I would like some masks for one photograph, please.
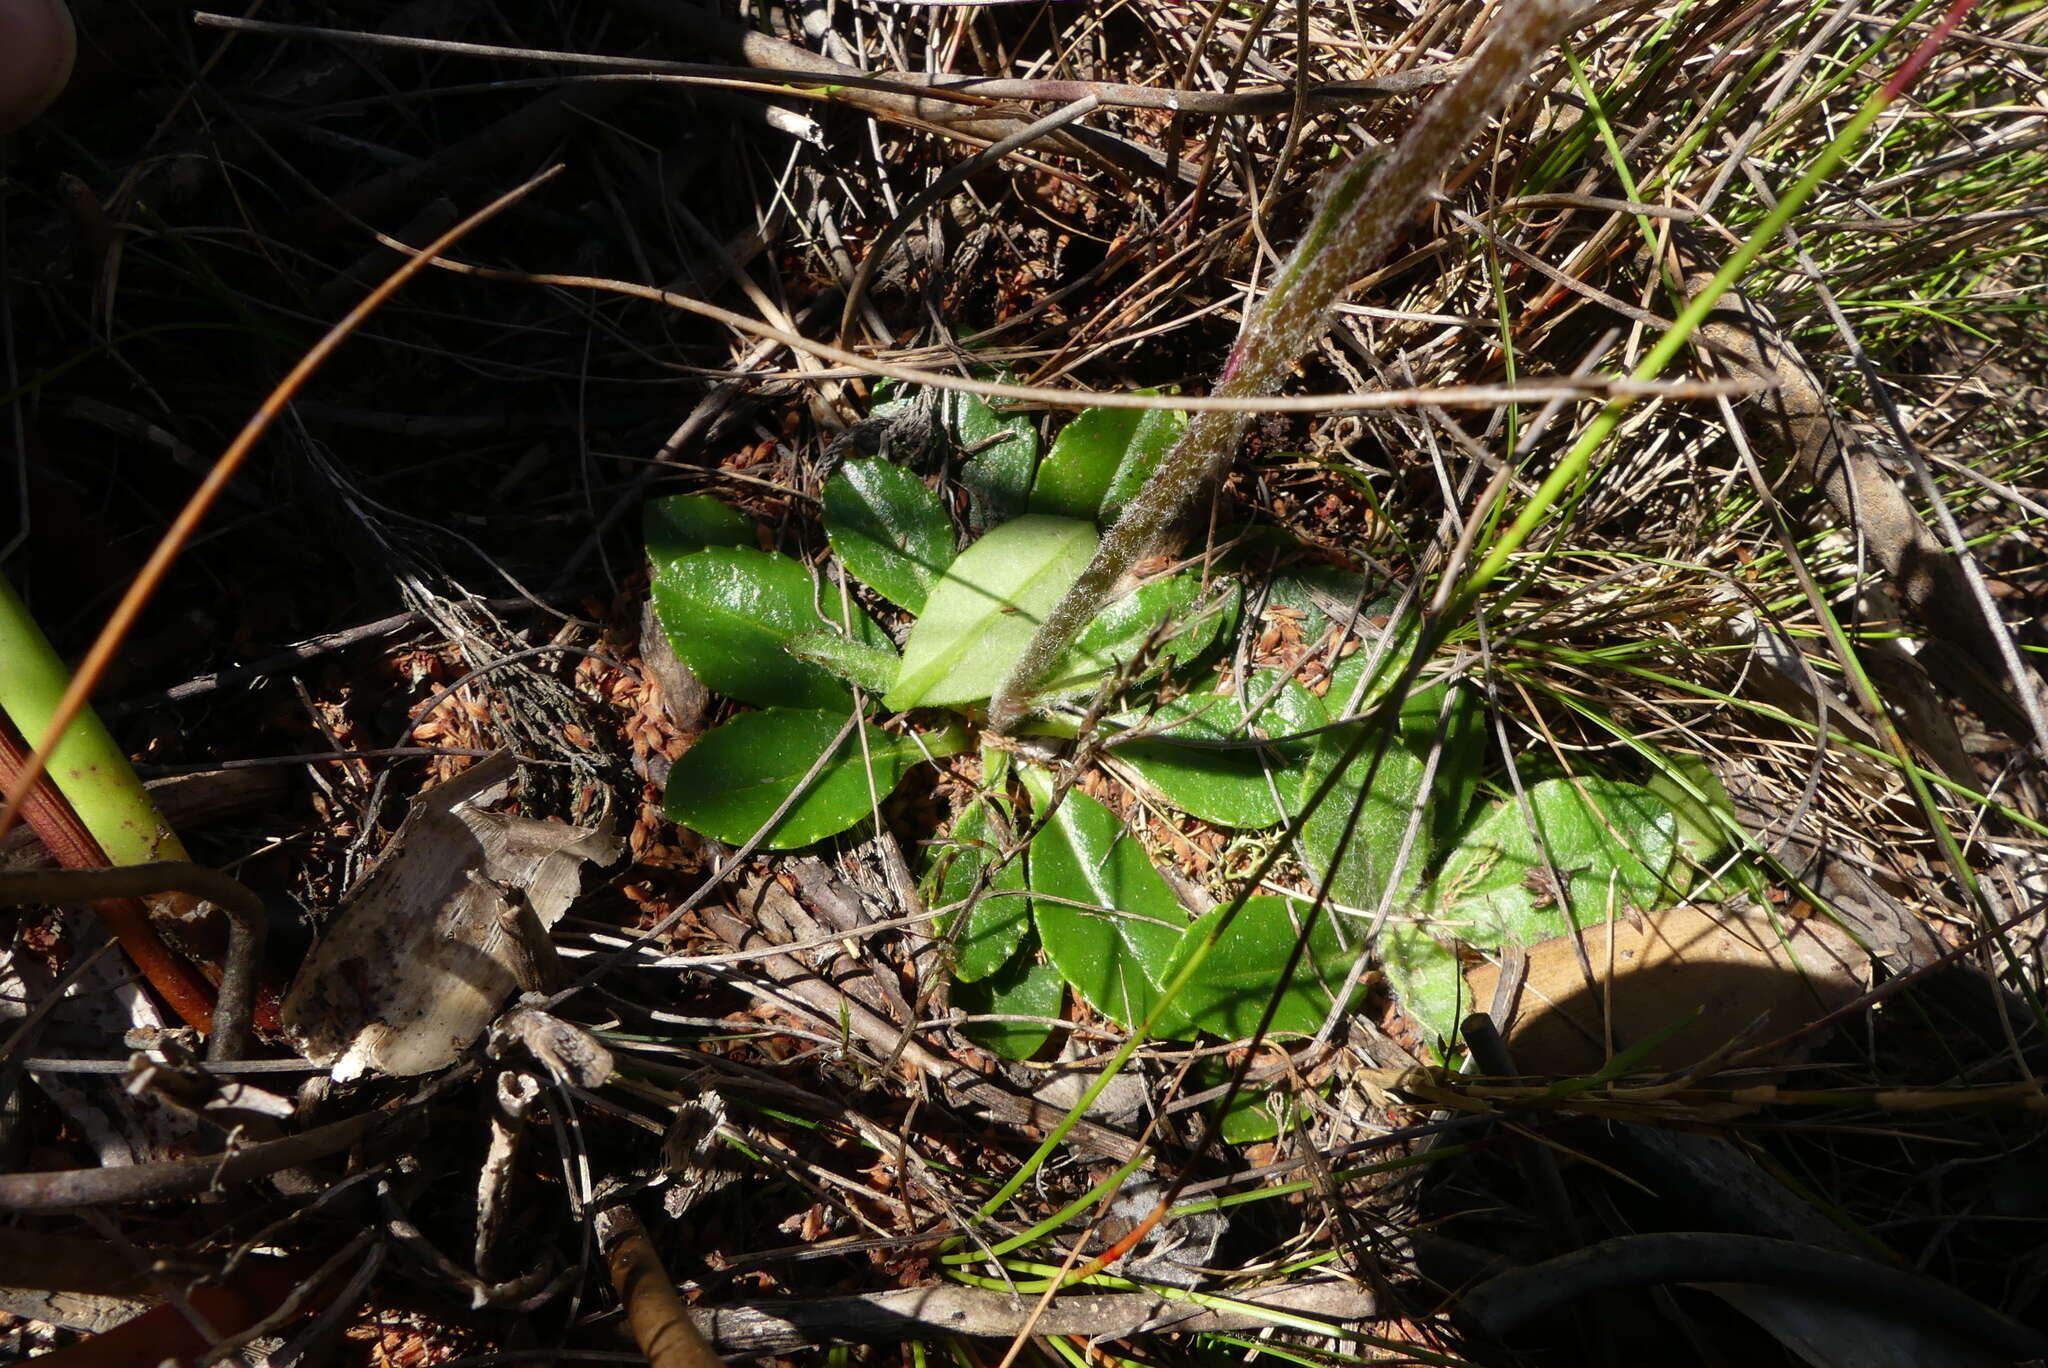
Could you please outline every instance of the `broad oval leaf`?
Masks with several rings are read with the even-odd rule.
[[[784,648],[797,659],[819,664],[836,676],[872,694],[879,695],[891,687],[900,668],[900,656],[892,647],[872,645],[830,632],[809,632],[790,638]]]
[[[832,547],[850,573],[889,600],[913,614],[922,612],[930,589],[955,557],[954,529],[938,497],[918,477],[888,461],[877,458],[849,461],[825,484],[822,497],[825,531]]]
[[[1301,831],[1300,856],[1312,875],[1322,883],[1329,898],[1342,906],[1375,913],[1391,881],[1416,802],[1422,797],[1423,759],[1406,745],[1397,727],[1383,745],[1362,722],[1323,733],[1302,775],[1297,801],[1306,805],[1355,744],[1359,749],[1321,802],[1308,813]],[[1431,860],[1431,826],[1425,821],[1401,871],[1403,883],[1416,880]]]
[[[898,711],[921,706],[954,706],[984,701],[1010,672],[1043,619],[1079,575],[1096,549],[1098,536],[1091,523],[1029,515],[991,530],[957,557],[928,597],[924,611],[906,641],[898,681],[883,702]]]
[[[1528,787],[1528,816],[1517,801],[1505,800],[1485,813],[1446,860],[1436,886],[1439,918],[1458,926],[1460,938],[1483,949],[1532,944],[1573,928],[1669,904],[1677,891],[1667,881],[1677,841],[1678,819],[1662,798],[1638,785],[1597,778],[1554,778]],[[1564,888],[1553,887],[1543,858],[1545,850]]]
[[[1735,807],[1726,789],[1704,760],[1697,757],[1658,751],[1654,757],[1663,768],[1648,778],[1645,786],[1664,800],[1674,812],[1678,845],[1685,858],[1694,865],[1705,865],[1729,848],[1729,830],[1741,830]]]
[[[1204,589],[1198,576],[1183,573],[1148,583],[1110,603],[1077,635],[1042,694],[1095,689],[1102,680],[1122,670],[1152,641],[1155,665],[1195,659],[1215,641],[1226,619],[1234,616],[1239,592],[1233,587],[1226,601],[1203,604]],[[1154,633],[1164,625],[1170,633],[1153,642]]]
[[[1026,859],[1022,854],[1006,863],[997,864],[1007,827],[991,810],[996,800],[984,796],[974,801],[958,818],[950,835],[939,849],[927,898],[936,907],[945,907],[975,896],[977,900],[966,911],[968,922],[956,935],[952,928],[962,913],[950,913],[940,925],[942,934],[954,937],[953,975],[957,982],[974,982],[997,972],[1015,956],[1030,926],[1030,905],[1022,894],[1026,888]],[[994,865],[992,872],[976,894],[982,870]]]
[[[1187,414],[1174,410],[1088,409],[1078,414],[1062,428],[1040,466],[1029,497],[1031,512],[1099,520],[1106,523],[1115,519],[1186,429]],[[1158,390],[1139,390],[1139,394],[1157,394]]]
[[[1230,1107],[1221,1119],[1218,1135],[1226,1144],[1247,1145],[1274,1139],[1283,1129],[1282,1117],[1287,1117],[1286,1129],[1294,1130],[1307,1123],[1310,1113],[1295,1091],[1298,1085],[1290,1079],[1277,1086],[1264,1087],[1248,1082],[1239,1088]],[[1228,1058],[1198,1060],[1188,1073],[1182,1091],[1187,1094],[1227,1088],[1236,1069]],[[1220,1099],[1204,1108],[1204,1113],[1212,1115],[1221,1103]]]
[[[821,665],[792,657],[783,647],[790,639],[828,627],[814,605],[815,583],[807,568],[785,555],[729,546],[709,549],[655,565],[652,592],[656,613],[678,656],[707,687],[733,698],[758,705],[851,710],[851,700],[846,687]],[[853,608],[853,635],[875,647],[887,646],[887,638],[865,613]],[[824,598],[836,608],[836,593]]]
[[[719,499],[705,495],[676,495],[649,501],[643,508],[643,540],[647,555],[657,570],[670,561],[712,547],[754,547],[755,539],[752,520]]]
[[[1380,963],[1400,1008],[1429,1035],[1455,1045],[1461,1020],[1473,1005],[1457,954],[1433,938],[1423,927],[1410,923],[1389,924],[1379,942]]]
[[[972,518],[978,526],[993,527],[1025,513],[1041,448],[1036,429],[1026,415],[1000,415],[976,395],[957,393],[943,399],[946,422],[960,449],[972,453],[962,464],[958,480],[969,492]]]
[[[1097,1010],[1128,1027],[1140,1022],[1153,1006],[1188,919],[1140,843],[1124,835],[1122,822],[1096,800],[1070,790],[1031,846],[1029,876],[1035,921],[1048,958],[1066,980]]]
[[[959,1030],[970,1040],[1000,1057],[1025,1060],[1038,1052],[1053,1032],[1061,1012],[1066,984],[1056,969],[1030,955],[1018,955],[994,974],[976,981],[954,983],[949,996],[953,1009],[973,1015],[1011,1015],[1041,1019],[1036,1021],[964,1022]]]
[[[1146,714],[1128,714],[1118,720],[1127,725],[1142,725],[1157,735],[1115,747],[1109,754],[1134,769],[1141,779],[1170,803],[1200,820],[1238,829],[1272,826],[1284,820],[1283,803],[1292,808],[1300,785],[1301,771],[1316,744],[1312,737],[1263,747],[1251,744],[1269,736],[1290,736],[1322,725],[1325,720],[1319,700],[1290,680],[1248,727],[1244,707],[1235,697],[1206,694],[1182,696]],[[1271,687],[1274,676],[1254,677],[1245,688],[1255,701]]]
[[[751,840],[824,755],[830,755],[820,772],[760,843],[768,849],[794,849],[842,831],[865,819],[924,755],[915,739],[892,737],[865,723],[841,737],[846,717],[822,711],[777,708],[742,715],[703,736],[671,768],[665,795],[665,814],[685,827],[734,845]]]
[[[1332,721],[1363,714],[1378,707],[1399,678],[1419,635],[1420,617],[1412,612],[1385,626],[1373,625],[1387,616],[1368,607],[1364,616],[1352,622],[1362,639],[1353,653],[1339,661],[1332,673],[1323,699]]]
[[[1269,1030],[1309,1036],[1319,1030],[1363,946],[1347,944],[1333,913],[1325,908],[1309,922],[1310,905],[1282,897],[1249,897],[1174,1003],[1174,1022],[1233,1041],[1250,1037],[1276,992],[1280,997]],[[1221,920],[1226,909],[1217,908],[1186,928],[1167,972],[1178,972]],[[1308,927],[1308,944],[1291,976],[1281,979],[1304,925]]]

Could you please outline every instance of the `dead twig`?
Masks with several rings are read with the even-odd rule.
[[[634,1337],[652,1368],[722,1368],[721,1360],[698,1328],[661,1263],[639,1218],[622,1200],[600,1209],[594,1217],[599,1248],[606,1260],[615,1289],[625,1309]]]
[[[230,930],[207,1051],[209,1060],[233,1060],[239,1056],[249,1030],[265,933],[265,907],[260,897],[225,873],[187,862],[165,861],[94,869],[37,870],[0,873],[0,903],[79,903],[179,892],[212,902],[228,918]]]
[[[995,1339],[1009,1339],[1029,1307],[1024,1300],[1001,1292],[944,1285],[857,1296],[696,1308],[690,1313],[698,1329],[724,1354],[782,1353],[837,1338],[886,1343],[957,1335]],[[1156,1292],[1061,1296],[1045,1308],[1033,1330],[1037,1335],[1109,1340],[1153,1333],[1258,1329],[1274,1324],[1275,1313],[1330,1321],[1333,1327],[1356,1325],[1379,1316],[1378,1302],[1372,1291],[1349,1283],[1330,1281],[1258,1289],[1240,1296],[1191,1298]]]
[[[1006,1124],[1047,1129],[1063,1121],[1066,1112],[1033,1098],[1016,1096],[955,1061],[946,1059],[916,1040],[905,1039],[903,1030],[865,1007],[789,955],[768,954],[758,963],[784,992],[770,995],[773,1001],[786,1004],[793,998],[829,1030],[852,1032],[885,1058],[901,1044],[900,1058],[963,1099]],[[1136,1154],[1139,1145],[1129,1137],[1092,1122],[1076,1121],[1069,1135],[1078,1146],[1094,1155],[1124,1161]],[[765,939],[735,916],[722,910],[709,910],[703,917],[708,928],[737,950],[769,949]]]
[[[0,1174],[0,1211],[23,1214],[69,1212],[130,1202],[162,1201],[199,1194],[215,1188],[271,1174],[342,1150],[366,1135],[387,1113],[370,1111],[297,1135],[221,1154],[122,1167]]]

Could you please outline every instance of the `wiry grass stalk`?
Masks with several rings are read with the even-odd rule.
[[[1855,114],[1713,276],[1711,282],[1688,301],[1672,325],[1631,373],[1635,380],[1655,379],[1678,356],[1696,329],[1780,234],[1824,181],[1849,158],[1884,113],[1926,65],[1954,25],[1974,6],[1975,0],[1954,0],[1942,21],[1884,86],[1869,95]],[[1448,613],[1459,618],[1474,607],[1482,590],[1498,575],[1553,508],[1586,473],[1594,456],[1614,433],[1632,402],[1620,396],[1607,402],[1456,592]]]
[[[1520,0],[1503,8],[1469,68],[1430,102],[1384,158],[1370,152],[1335,172],[1325,184],[1310,225],[1240,334],[1214,393],[1223,397],[1258,397],[1275,393],[1326,328],[1330,309],[1385,253],[1397,233],[1435,193],[1444,175],[1537,61],[1567,33],[1582,5],[1575,0]],[[1023,719],[1055,663],[1138,563],[1164,549],[1175,525],[1215,484],[1238,448],[1250,414],[1201,412],[1106,537],[1088,567],[1039,628],[1019,662],[990,702],[990,724],[1003,731]]]

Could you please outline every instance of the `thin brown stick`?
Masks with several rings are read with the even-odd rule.
[[[720,322],[733,329],[838,363],[847,371],[807,371],[792,375],[761,373],[760,379],[832,380],[854,375],[884,376],[932,388],[1050,408],[1169,409],[1195,413],[1232,414],[1363,412],[1436,405],[1453,408],[1478,408],[1538,402],[1627,398],[1691,399],[1753,394],[1769,388],[1759,379],[1640,381],[1615,377],[1571,375],[1546,376],[1508,385],[1462,385],[1303,395],[1220,394],[1208,396],[1172,396],[1053,388],[986,381],[899,364],[846,350],[674,292],[605,277],[512,271],[438,259],[434,266],[479,278],[600,291],[640,298]],[[400,251],[425,257],[433,248],[418,249],[380,235],[380,239]]]
[[[230,1184],[268,1175],[344,1149],[366,1134],[386,1113],[371,1111],[297,1135],[215,1155],[120,1167],[0,1174],[0,1211],[15,1213],[59,1213],[139,1201],[159,1201],[194,1195]]]
[[[1021,1299],[1002,1292],[944,1285],[865,1295],[694,1308],[690,1314],[697,1327],[723,1353],[782,1353],[836,1339],[889,1343],[953,1336],[996,1339],[1012,1336],[1027,1307]],[[1075,1336],[1094,1340],[1127,1338],[1143,1333],[1250,1330],[1273,1325],[1273,1311],[1331,1321],[1334,1330],[1375,1319],[1381,1313],[1371,1290],[1335,1280],[1257,1289],[1227,1298],[1206,1298],[1199,1303],[1150,1292],[1059,1296],[1044,1310],[1033,1332],[1041,1336]]]

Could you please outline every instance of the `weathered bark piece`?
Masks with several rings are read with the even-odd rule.
[[[607,833],[484,810],[504,794],[514,771],[513,757],[503,751],[418,797],[392,844],[339,913],[296,977],[283,1006],[286,1031],[309,1060],[330,1065],[338,1082],[374,1069],[392,1075],[417,1075],[452,1064],[495,1017],[527,966],[517,938],[505,928],[508,904],[519,897],[544,928],[556,924],[578,891],[583,862],[607,863],[616,856],[616,844]]]

